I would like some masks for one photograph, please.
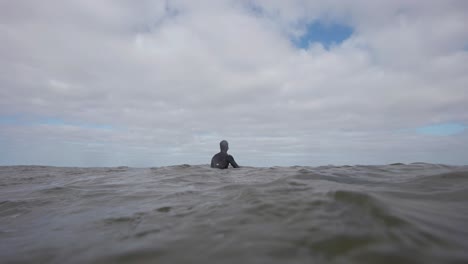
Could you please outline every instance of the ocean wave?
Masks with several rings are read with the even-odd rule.
[[[306,262],[329,263],[388,263],[392,262],[419,263],[462,263],[468,261],[468,207],[468,167],[420,163],[374,166],[344,166],[244,168],[224,170],[211,169],[206,165],[183,165],[147,168],[114,167],[110,168],[69,168],[34,166],[0,167],[0,239],[3,246],[0,256],[5,262],[34,262],[117,263],[140,262],[190,263],[197,262],[230,263],[246,262],[265,263],[301,263]]]

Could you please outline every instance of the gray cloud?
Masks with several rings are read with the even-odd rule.
[[[1,146],[9,151],[0,156],[1,164],[39,163],[57,165],[102,166],[118,165],[151,166],[186,163],[208,163],[221,139],[229,139],[232,151],[241,164],[269,166],[275,165],[375,163],[424,161],[463,164],[468,154],[462,147],[467,141],[467,133],[444,137],[417,134],[416,128],[430,124],[453,122],[467,125],[468,41],[468,7],[464,1],[355,1],[347,3],[340,1],[137,1],[50,1],[34,3],[27,1],[5,1],[0,4],[0,112],[1,116],[20,116],[32,119],[51,117],[63,120],[62,124],[0,124]],[[346,24],[355,30],[350,38],[327,49],[315,42],[306,50],[297,49],[290,39],[304,34],[305,25],[315,21]],[[79,124],[96,124],[87,127]]]

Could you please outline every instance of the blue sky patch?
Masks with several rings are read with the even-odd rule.
[[[0,116],[0,125],[44,125],[61,126],[65,126],[67,125],[80,127],[84,128],[99,129],[104,129],[109,130],[114,128],[109,125],[98,124],[79,122],[71,121],[67,121],[59,118],[49,117],[28,117],[20,115],[6,115],[4,116]]]
[[[22,122],[18,116],[14,115],[8,115],[4,116],[0,116],[0,125],[17,125],[22,123]]]
[[[351,27],[341,24],[331,24],[318,22],[314,22],[307,24],[305,32],[301,37],[297,39],[293,39],[293,44],[297,47],[301,49],[307,49],[311,43],[321,43],[328,50],[332,44],[339,44],[350,37],[353,33],[353,29]]]
[[[246,7],[248,11],[257,16],[263,15],[263,11],[262,7],[258,5],[258,4],[253,1],[249,1],[245,3],[245,7]]]
[[[42,118],[38,120],[38,123],[42,124],[51,125],[59,125],[57,126],[63,125],[67,125],[67,124],[64,120],[56,118]]]
[[[463,132],[468,126],[462,125],[464,124],[454,123],[442,123],[444,124],[439,124],[426,126],[418,128],[416,132],[423,134],[441,136],[446,136],[458,134]]]

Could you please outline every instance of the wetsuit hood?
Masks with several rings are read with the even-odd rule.
[[[227,152],[229,148],[228,147],[228,142],[226,140],[222,140],[220,143],[220,146],[221,152]]]

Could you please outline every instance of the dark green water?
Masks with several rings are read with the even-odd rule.
[[[0,259],[2,263],[468,263],[468,166],[452,166],[415,163],[407,165],[363,166],[348,166],[247,168],[223,170],[210,169],[207,165],[192,166],[186,165],[155,168],[66,168],[31,166],[16,166],[0,167]]]

